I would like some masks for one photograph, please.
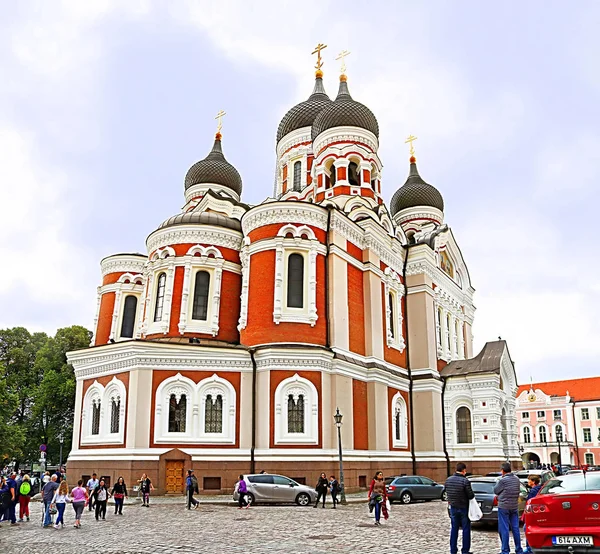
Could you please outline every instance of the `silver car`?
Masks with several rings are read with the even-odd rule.
[[[295,503],[301,506],[307,506],[316,501],[317,495],[315,489],[298,483],[287,477],[279,475],[269,474],[251,474],[243,476],[247,487],[247,496],[251,504],[258,503]],[[238,501],[239,496],[237,490],[233,496],[234,501]]]

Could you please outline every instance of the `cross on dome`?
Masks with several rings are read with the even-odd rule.
[[[340,70],[342,75],[345,75],[346,71],[346,67],[345,58],[346,57],[352,53],[346,50],[341,51],[336,59],[337,60],[341,60],[341,66]]]
[[[326,48],[328,46],[322,43],[319,43],[315,48],[315,49],[312,53],[312,55],[317,54],[317,61],[315,67],[317,71],[317,76],[322,76],[322,69],[321,69],[324,63],[322,60],[321,55],[321,51]]]
[[[416,157],[415,156],[414,141],[418,139],[418,137],[416,137],[411,134],[405,141],[405,144],[410,144],[410,148],[409,152],[411,157],[411,161],[412,163],[412,159]]]
[[[221,136],[222,124],[222,117],[226,115],[226,114],[227,113],[222,110],[220,110],[217,114],[215,118],[218,122],[217,129],[217,135]]]

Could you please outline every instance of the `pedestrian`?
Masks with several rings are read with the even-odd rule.
[[[322,507],[325,508],[325,504],[328,486],[327,478],[325,473],[321,473],[316,486],[315,489],[318,495],[315,503],[314,508],[317,508],[320,500],[322,497]]]
[[[139,481],[140,487],[140,491],[142,495],[143,502],[142,506],[149,507],[150,492],[154,490],[154,488],[151,481],[148,477],[146,473],[143,473]]]
[[[115,502],[115,509],[114,514],[122,515],[124,500],[128,498],[128,494],[125,482],[123,477],[119,477],[111,492]]]
[[[380,525],[380,520],[382,508],[382,504],[386,503],[387,497],[385,482],[383,476],[383,472],[378,471],[373,478],[370,486],[368,498],[369,498],[369,507],[370,511],[375,511],[375,525]]]
[[[51,472],[47,471],[43,474],[42,481],[43,485],[47,484],[51,479],[50,473]],[[43,486],[42,487],[43,489]]]
[[[69,501],[68,496],[69,492],[67,480],[62,480],[57,491],[56,491],[52,500],[52,504],[56,505],[57,513],[57,517],[56,522],[54,526],[55,529],[64,528],[64,514],[67,502]]]
[[[44,514],[43,527],[46,528],[52,526],[52,516],[51,509],[52,503],[55,493],[59,487],[55,474],[49,477],[49,481],[43,486],[42,493],[42,498],[44,505]]]
[[[523,554],[523,550],[521,546],[520,537],[518,506],[519,498],[521,491],[521,486],[519,478],[511,472],[511,464],[506,462],[501,465],[502,476],[495,485],[494,492],[498,499],[498,530],[500,535],[502,548],[501,554],[510,554],[509,538],[512,532],[515,547],[515,554]]]
[[[107,501],[110,496],[109,492],[104,479],[100,479],[98,486],[94,490],[92,497],[95,505],[95,518],[98,522],[100,516],[104,521],[106,514]]]
[[[93,501],[92,501],[94,490],[98,487],[99,483],[96,473],[93,473],[91,478],[87,482],[86,486],[88,491],[89,498],[88,507],[89,511],[91,511],[93,507]]]
[[[73,488],[70,496],[75,514],[75,521],[74,528],[81,528],[81,517],[84,510],[86,504],[89,500],[89,495],[85,487],[83,487],[83,480],[80,479],[77,484],[77,487]]]
[[[239,509],[243,508],[245,503],[246,510],[250,505],[250,501],[246,498],[247,494],[247,487],[246,483],[244,479],[244,475],[239,475],[239,479],[236,485],[236,489],[238,493],[238,497]]]
[[[0,476],[0,521],[9,521],[9,508],[11,500],[11,494],[8,485],[4,476]]]
[[[33,494],[33,488],[31,482],[30,476],[27,474],[25,474],[20,485],[19,490],[19,521],[23,522],[25,517],[28,522],[30,520],[30,516],[29,505],[31,497]]]
[[[187,509],[190,510],[193,504],[196,510],[200,502],[194,498],[193,494],[199,492],[197,479],[194,474],[193,470],[188,470],[187,475],[186,482],[187,504]]]
[[[528,484],[530,488],[528,493],[527,500],[528,501],[536,496],[539,492],[541,488],[540,479],[539,475],[532,474],[528,476]],[[523,515],[524,526],[523,527],[523,532],[526,537],[526,526],[527,528],[526,513],[528,512],[524,512]],[[526,547],[524,553],[532,554],[533,552],[526,539]]]
[[[330,478],[329,484],[329,488],[332,500],[333,505],[333,509],[336,509],[336,505],[338,504],[337,496],[340,490],[339,482],[335,479],[335,476],[331,475]]]
[[[10,494],[10,502],[8,508],[8,518],[10,521],[11,525],[18,525],[16,518],[16,506],[18,502],[18,486],[16,480],[16,472],[11,472],[6,482],[8,486]]]
[[[450,508],[451,527],[450,540],[450,550],[451,554],[458,554],[458,540],[459,530],[462,529],[462,554],[469,554],[471,543],[471,525],[469,517],[469,501],[475,497],[470,482],[466,477],[466,465],[460,461],[456,466],[456,472],[445,481],[445,490]]]

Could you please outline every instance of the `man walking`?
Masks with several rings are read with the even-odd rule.
[[[88,504],[88,510],[92,512],[93,504],[92,496],[95,490],[99,486],[99,482],[97,478],[97,474],[93,473],[91,478],[87,482],[86,486],[88,490],[89,499]]]
[[[9,478],[5,481],[8,486],[11,498],[10,499],[10,503],[8,507],[8,517],[11,525],[18,525],[16,521],[16,506],[18,502],[18,486],[16,480],[16,473],[11,471]]]
[[[329,486],[333,504],[333,509],[336,509],[336,506],[339,502],[337,498],[338,492],[340,492],[340,487],[339,483],[335,478],[335,476],[331,475],[330,477]]]
[[[197,479],[194,474],[193,470],[188,470],[187,475],[186,481],[187,503],[187,509],[190,510],[193,504],[195,509],[198,507],[199,503],[193,496],[194,492],[198,492],[198,484]]]
[[[469,501],[475,497],[470,482],[466,477],[466,465],[460,461],[456,467],[456,473],[448,478],[445,484],[445,489],[450,507],[451,528],[450,541],[450,550],[451,554],[458,554],[458,540],[459,530],[462,529],[462,554],[470,554],[471,538],[471,526],[468,513],[469,511]]]
[[[494,492],[498,498],[498,527],[502,548],[502,554],[510,554],[509,538],[512,532],[515,545],[515,554],[523,554],[523,550],[521,546],[518,509],[518,503],[521,490],[521,486],[519,478],[511,472],[511,467],[510,463],[506,462],[501,465],[502,476],[495,485]]]
[[[42,493],[42,497],[44,505],[44,522],[43,524],[44,528],[51,527],[52,525],[52,516],[50,513],[50,507],[55,493],[59,486],[56,475],[52,475],[50,481],[43,486]]]

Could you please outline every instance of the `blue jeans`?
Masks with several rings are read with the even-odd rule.
[[[518,509],[510,509],[498,508],[498,529],[501,541],[502,549],[502,554],[510,554],[510,544],[509,546],[510,533],[512,532],[515,545],[515,554],[523,554],[523,550],[521,546]]]
[[[470,552],[471,542],[471,524],[468,515],[468,508],[458,508],[450,506],[451,525],[450,544],[450,550],[451,554],[458,554],[458,541],[459,529],[462,529],[462,554],[467,554]]]
[[[57,514],[56,525],[60,524],[61,522],[64,526],[64,512],[66,507],[66,503],[58,503],[57,501],[56,506],[57,510]]]
[[[374,508],[375,512],[375,521],[378,522],[380,521],[381,513],[381,503],[376,501],[375,504]]]
[[[44,501],[44,521],[43,526],[48,526],[52,524],[52,517],[50,513],[49,514],[50,510],[51,502],[49,501]]]

